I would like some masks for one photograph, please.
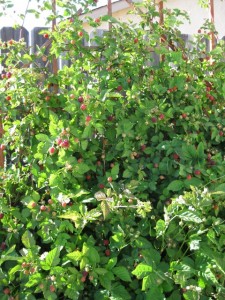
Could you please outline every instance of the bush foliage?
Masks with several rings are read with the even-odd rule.
[[[1,60],[5,65],[0,83],[0,99],[4,128],[1,146],[5,151],[5,167],[1,170],[0,197],[0,291],[1,299],[82,299],[141,300],[224,299],[225,262],[224,251],[225,232],[223,203],[225,187],[224,170],[225,115],[224,110],[225,87],[224,78],[224,43],[220,41],[212,52],[206,52],[206,42],[212,33],[212,28],[205,24],[193,40],[185,44],[178,29],[178,25],[186,14],[177,10],[164,12],[164,26],[159,25],[158,12],[149,0],[133,9],[140,19],[139,25],[122,23],[109,16],[98,19],[88,19],[94,31],[103,22],[112,22],[112,30],[101,37],[96,36],[91,39],[97,46],[93,48],[84,47],[83,39],[89,40],[80,17],[67,18],[75,9],[75,5],[69,4],[55,29],[42,33],[51,40],[50,54],[43,48],[31,55],[23,41],[1,42],[1,49],[8,51],[2,54]],[[40,69],[35,63],[37,58],[51,62],[62,55],[72,63],[53,74],[48,67]],[[160,64],[155,64],[153,51],[161,57]],[[24,68],[23,64],[32,64],[32,68]],[[83,5],[87,8],[88,0]]]

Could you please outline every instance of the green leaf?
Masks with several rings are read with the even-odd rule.
[[[111,171],[111,176],[112,174],[113,179],[117,179],[116,178],[119,173],[119,164],[115,164],[117,165],[114,165]]]
[[[166,230],[166,228],[167,228],[164,220],[158,220],[156,224],[156,233],[157,239],[159,236],[163,236]]]
[[[80,251],[77,250],[75,251],[68,254],[67,253],[67,257],[71,260],[75,262],[80,261],[83,255]]]
[[[104,219],[105,220],[109,214],[110,212],[110,207],[106,200],[101,202],[101,207]]]
[[[201,218],[200,218],[196,212],[187,210],[182,210],[184,211],[180,212],[177,214],[180,218],[181,219],[185,221],[197,223],[201,223],[203,222]]]
[[[109,291],[111,290],[111,283],[113,279],[114,281],[114,276],[112,272],[108,271],[106,274],[102,275],[99,276],[100,283],[103,287]]]
[[[112,272],[119,278],[124,281],[131,282],[131,278],[129,273],[127,269],[125,267],[121,266],[117,267],[116,267],[112,269]]]
[[[111,295],[111,299],[114,300],[130,300],[131,298],[130,294],[128,292],[124,286],[120,285],[117,285],[117,284],[112,287]]]
[[[110,258],[106,266],[107,269],[110,270],[117,264],[117,257],[113,257],[111,258]]]
[[[175,180],[173,181],[168,185],[167,189],[169,190],[176,191],[180,191],[184,186],[184,185],[183,181],[179,180]]]
[[[74,222],[75,223],[75,227],[78,228],[83,228],[85,224],[83,217],[77,212],[75,211],[71,212],[69,212],[59,216],[59,218],[69,219],[70,220]]]
[[[96,264],[100,262],[100,256],[98,252],[95,248],[91,246],[86,243],[84,243],[83,246],[82,250],[83,256],[87,257],[92,264]]]
[[[29,249],[33,247],[34,245],[35,247],[35,240],[32,233],[28,230],[22,235],[21,241],[22,239],[22,242],[27,249]]]
[[[38,134],[35,136],[38,141],[45,142],[51,142],[50,138],[46,135],[44,134]]]
[[[136,270],[132,271],[132,274],[136,276],[139,279],[141,279],[148,275],[152,272],[152,267],[144,263],[140,263],[135,269]]]
[[[55,248],[48,253],[44,261],[42,263],[41,261],[42,269],[47,270],[51,270],[51,268],[58,265],[60,261],[59,257],[61,249],[61,247],[57,247]]]

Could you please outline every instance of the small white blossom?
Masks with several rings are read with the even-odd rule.
[[[62,194],[63,193],[59,193],[58,198],[57,196],[57,200],[61,203],[69,203],[70,201],[70,200],[67,196]]]

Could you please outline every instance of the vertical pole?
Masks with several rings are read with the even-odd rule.
[[[108,6],[107,4],[108,8],[108,16],[110,16],[111,18],[112,14],[112,1],[110,0],[108,0]],[[109,23],[109,31],[110,31],[112,27],[112,23],[110,21]]]
[[[1,146],[0,149],[0,168],[4,168],[4,154],[3,152],[4,150]],[[4,137],[3,136],[3,131],[4,133],[3,129],[2,118],[1,112],[2,113],[0,110],[0,138]]]
[[[209,0],[209,14],[210,20],[213,25],[215,24],[214,13],[214,0]],[[216,41],[214,32],[211,32],[210,47],[210,51],[214,49],[216,45]]]
[[[56,57],[54,57],[52,61],[53,73],[55,75],[57,74],[58,70],[58,62]],[[54,16],[56,16],[56,0],[52,0],[52,11]],[[53,18],[52,23],[52,31],[54,31],[56,26],[56,18]],[[57,93],[58,89],[58,88],[55,84],[54,89],[55,93]]]
[[[163,10],[164,6],[163,5],[163,1],[160,0],[158,4],[159,14],[159,23],[160,27],[162,27],[164,23],[164,19]],[[166,60],[165,59],[164,55],[161,55],[160,60],[162,61]],[[165,41],[165,39],[166,37],[162,35],[161,38],[161,42]]]

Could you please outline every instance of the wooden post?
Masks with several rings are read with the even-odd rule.
[[[211,23],[214,25],[215,20],[214,19],[214,0],[209,0],[209,15]],[[214,32],[211,32],[210,47],[210,51],[214,49],[216,45],[216,40]]]
[[[163,10],[164,6],[163,5],[163,1],[160,0],[158,4],[159,14],[159,25],[162,27],[164,23],[164,19]],[[163,34],[161,37],[161,41],[160,39],[161,42],[165,42],[166,38]],[[163,55],[161,55],[160,60],[163,61],[165,60],[165,56]]]
[[[4,154],[3,152],[4,150],[1,146],[0,149],[0,168],[4,168]],[[4,137],[3,136],[3,130],[2,117],[1,113],[2,113],[0,110],[0,138]]]
[[[108,0],[108,6],[107,4],[108,8],[108,16],[110,16],[111,18],[112,14],[112,1],[110,0]],[[109,31],[110,31],[112,27],[112,23],[110,21],[109,23]]]
[[[54,57],[52,63],[53,70],[53,74],[56,75],[58,71],[58,63],[57,58]],[[54,16],[56,16],[56,0],[52,0],[52,11]],[[56,20],[57,19],[53,18],[52,23],[52,31],[54,31],[56,26]]]

